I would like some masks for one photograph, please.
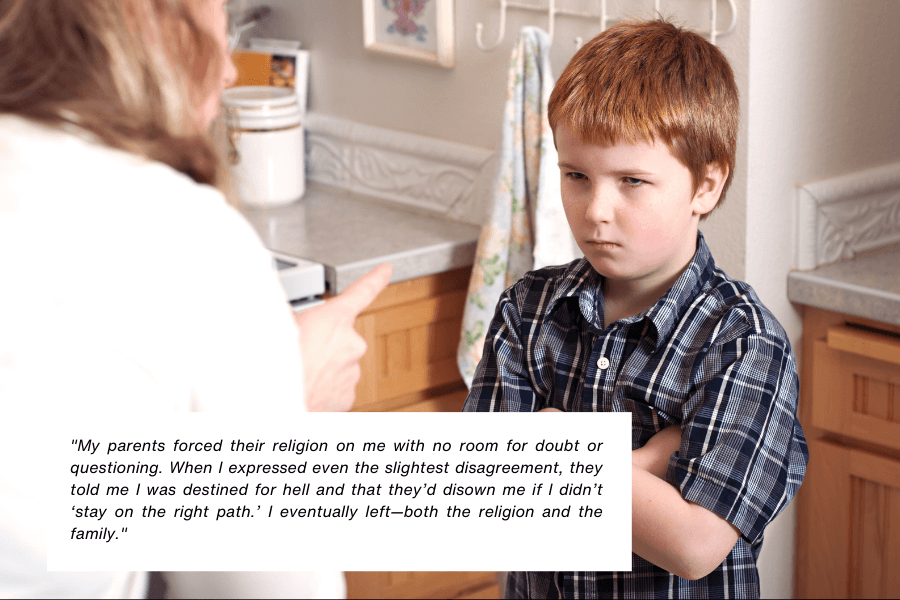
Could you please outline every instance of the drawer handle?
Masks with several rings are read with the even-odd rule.
[[[900,365],[900,341],[875,333],[844,326],[833,326],[827,330],[827,345],[833,349],[895,364]]]

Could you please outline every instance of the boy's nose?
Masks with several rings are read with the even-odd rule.
[[[592,189],[591,195],[585,210],[585,219],[590,222],[597,223],[607,222],[611,220],[614,207],[614,194],[604,186],[598,185]]]

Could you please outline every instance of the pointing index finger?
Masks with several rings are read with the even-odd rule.
[[[336,299],[341,299],[342,304],[351,312],[354,317],[360,313],[373,302],[378,295],[388,284],[393,270],[390,264],[384,263],[362,276],[343,291]]]

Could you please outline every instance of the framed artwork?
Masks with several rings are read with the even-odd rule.
[[[363,6],[365,48],[369,51],[403,57],[451,69],[455,64],[454,51],[453,0],[362,0]]]

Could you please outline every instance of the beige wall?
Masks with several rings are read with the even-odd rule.
[[[748,280],[786,328],[796,349],[800,346],[800,317],[786,298],[786,278],[794,257],[794,206],[796,185],[900,159],[900,2],[893,0],[752,0],[737,0],[739,16],[737,32],[719,41],[734,68],[742,103],[742,120],[735,182],[724,205],[702,226],[718,262],[731,276]],[[300,39],[311,52],[311,110],[364,123],[495,149],[499,136],[508,60],[516,31],[524,24],[546,25],[545,18],[535,13],[511,11],[505,42],[495,52],[480,52],[474,41],[475,22],[484,21],[488,41],[496,34],[499,9],[496,0],[456,0],[456,67],[450,70],[368,53],[363,48],[362,13],[360,0],[246,0],[246,5],[268,3],[275,11],[257,35]],[[763,597],[788,597],[792,591],[795,511],[793,506],[769,528],[760,563]],[[575,49],[572,38],[596,35],[598,24],[559,17],[552,60],[555,75],[559,73]],[[663,13],[687,25],[703,29],[707,3],[690,0],[662,0]],[[653,0],[609,0],[611,14],[649,15]],[[561,5],[579,7],[579,0],[558,0]],[[719,2],[723,23],[728,13],[724,0]],[[597,3],[581,0],[583,10]]]
[[[792,306],[786,295],[786,276],[794,264],[796,186],[900,160],[900,2],[893,0],[754,0],[750,9],[750,43],[746,211],[747,219],[746,277],[788,332],[796,351],[799,347],[801,328],[799,307]],[[796,506],[792,506],[768,529],[760,563],[764,597],[775,597],[791,591]]]

